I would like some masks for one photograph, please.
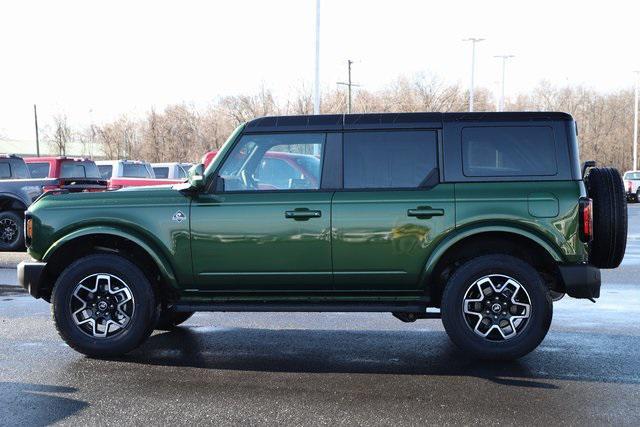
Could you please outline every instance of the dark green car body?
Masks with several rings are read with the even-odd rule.
[[[194,309],[226,309],[235,304],[240,309],[309,309],[348,309],[347,304],[356,304],[361,310],[400,311],[439,305],[440,294],[451,266],[463,258],[498,246],[509,252],[520,251],[539,267],[553,290],[579,297],[598,297],[599,275],[587,284],[582,270],[588,267],[588,245],[579,239],[579,199],[586,196],[578,161],[575,124],[571,116],[561,113],[444,114],[436,113],[349,115],[258,119],[237,128],[206,171],[200,186],[141,187],[101,193],[51,194],[31,205],[26,216],[33,222],[28,252],[37,261],[22,269],[22,283],[34,296],[48,299],[57,276],[75,258],[92,251],[110,251],[133,257],[150,270],[169,303]],[[323,141],[321,184],[316,188],[234,191],[224,187],[219,172],[239,141],[253,135],[303,134],[313,134]],[[376,137],[407,132],[433,140],[434,168],[415,188],[346,188],[345,156],[348,137],[381,131]],[[477,132],[485,127],[518,131],[532,126],[550,135],[552,159],[546,171],[490,177],[476,164],[463,165],[464,132]],[[390,163],[397,161],[391,143],[387,149]]]

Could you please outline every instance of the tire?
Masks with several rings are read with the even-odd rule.
[[[474,258],[460,266],[450,277],[444,290],[441,308],[443,325],[451,340],[466,354],[474,358],[496,360],[511,360],[524,356],[536,348],[546,336],[551,323],[553,311],[552,300],[540,274],[529,264],[517,258],[507,255],[494,254]],[[465,299],[470,310],[478,314],[465,314]],[[480,299],[480,308],[474,303],[467,300]],[[528,299],[530,307],[528,311],[523,305]],[[505,321],[510,326],[501,328]],[[496,303],[500,311],[495,312]],[[487,295],[480,294],[480,288]],[[480,335],[487,332],[486,338]],[[493,292],[494,288],[498,290],[503,292]]]
[[[619,266],[624,256],[627,237],[627,203],[622,178],[615,168],[592,168],[585,179],[588,195],[593,201],[593,240],[589,245],[590,253],[589,260],[591,264],[599,268],[615,268]]]
[[[121,256],[109,254],[96,254],[84,257],[74,262],[64,270],[56,281],[52,294],[51,307],[53,320],[60,335],[72,349],[89,356],[99,358],[109,358],[119,356],[136,348],[150,335],[158,319],[159,309],[158,299],[150,282],[141,270],[129,261]],[[87,319],[87,314],[97,315],[101,313],[105,315],[92,321]],[[108,306],[103,313],[99,311],[103,301]],[[106,331],[100,331],[100,325],[106,323]],[[96,333],[106,335],[97,337]],[[104,290],[107,285],[110,292]],[[88,308],[81,311],[82,306]]]
[[[164,308],[161,312],[155,329],[160,330],[170,330],[183,323],[187,320],[193,316],[194,312],[177,312],[169,308]]]
[[[0,251],[6,252],[11,251],[24,251],[26,250],[24,238],[24,221],[22,215],[15,211],[2,211],[0,214]]]

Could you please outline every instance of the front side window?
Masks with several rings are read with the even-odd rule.
[[[364,189],[419,188],[437,166],[437,140],[435,131],[367,131],[365,132],[345,132],[344,137],[344,188],[349,189]]]
[[[218,174],[224,181],[224,191],[255,191],[278,190],[314,190],[320,188],[321,164],[322,153],[324,147],[325,135],[321,133],[311,133],[307,134],[296,134],[246,135],[239,141],[225,160]]]
[[[40,162],[36,163],[29,163],[27,164],[30,174],[32,178],[44,178],[48,177],[49,173],[50,166],[48,162]]]
[[[154,178],[154,176],[150,170],[145,164],[141,163],[123,163],[123,177],[130,178]]]
[[[183,178],[187,178],[187,172],[182,166],[178,165],[177,168],[177,178],[181,179]]]
[[[22,179],[26,179],[30,178],[30,175],[28,169],[24,160],[20,158],[16,159],[11,159],[10,162],[13,178]]]
[[[467,127],[462,130],[462,150],[463,172],[465,176],[472,177],[532,176],[550,176],[558,174],[555,145],[552,128],[545,126],[505,126],[503,127]]]
[[[63,161],[61,165],[60,178],[100,178],[101,174],[94,162],[88,161]]]

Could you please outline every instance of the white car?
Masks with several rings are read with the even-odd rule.
[[[624,173],[623,179],[625,190],[627,196],[627,200],[637,202],[640,200],[640,193],[639,189],[640,183],[640,171],[628,171]]]
[[[183,167],[184,163],[170,162],[165,163],[152,163],[151,165],[154,171],[156,178],[173,179],[187,179],[188,168]]]

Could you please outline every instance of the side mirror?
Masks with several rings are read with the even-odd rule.
[[[194,189],[198,189],[202,187],[204,182],[204,164],[198,164],[191,167],[188,172],[188,180],[190,187]]]

